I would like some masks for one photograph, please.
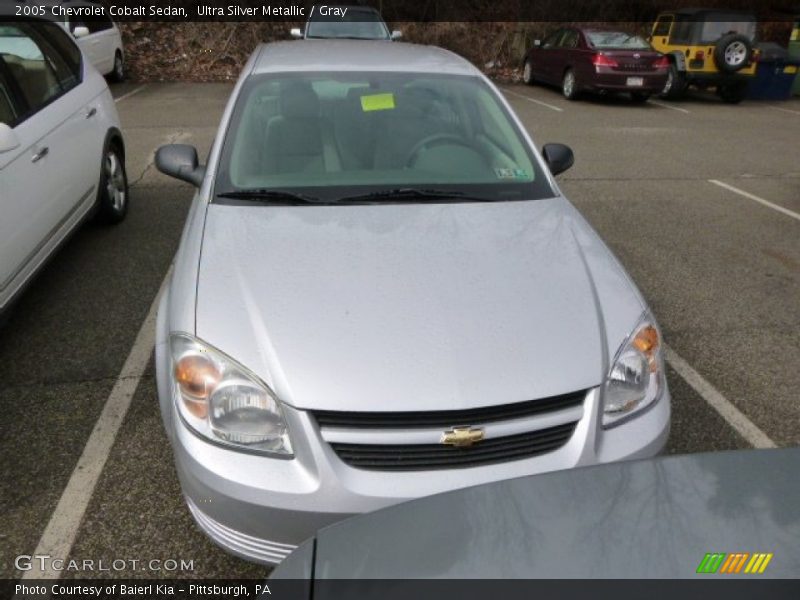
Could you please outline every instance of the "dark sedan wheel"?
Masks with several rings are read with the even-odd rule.
[[[129,193],[127,177],[123,158],[119,148],[112,143],[106,151],[102,162],[100,183],[97,201],[97,220],[104,223],[112,224],[121,222],[127,214]]]
[[[630,94],[631,100],[635,103],[646,103],[649,99],[651,94],[646,92],[631,92]]]
[[[575,75],[573,69],[568,69],[565,73],[562,82],[562,92],[565,98],[569,100],[575,100],[578,95],[578,87]]]
[[[524,63],[522,77],[523,82],[527,85],[533,85],[534,79],[532,69],[532,64],[530,59],[526,59]]]

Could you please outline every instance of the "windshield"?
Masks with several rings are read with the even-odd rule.
[[[244,86],[236,105],[225,141],[215,190],[218,196],[249,190],[287,190],[329,200],[337,200],[358,195],[408,188],[446,191],[493,200],[552,197],[552,189],[534,161],[523,138],[494,92],[479,77],[371,72],[367,73],[302,73],[253,76]]]
[[[601,49],[623,49],[646,50],[651,48],[649,43],[642,37],[622,32],[588,32],[587,37],[589,42],[594,48]]]
[[[390,36],[388,29],[380,16],[370,11],[360,11],[348,9],[344,16],[327,17],[319,16],[307,22],[306,38],[345,38],[368,39],[380,39],[387,40]]]

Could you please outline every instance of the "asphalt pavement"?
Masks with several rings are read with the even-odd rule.
[[[562,188],[619,257],[654,309],[670,349],[668,377],[673,399],[673,426],[668,453],[704,452],[767,445],[800,445],[800,142],[800,99],[782,103],[746,102],[735,107],[701,95],[682,101],[635,105],[622,98],[593,98],[570,103],[549,87],[502,86],[536,143],[563,142],[575,149],[576,166],[558,179]],[[225,84],[124,84],[113,87],[126,138],[131,200],[128,220],[115,227],[83,226],[38,276],[0,326],[0,466],[0,577],[20,577],[14,558],[34,553],[173,259],[193,189],[157,173],[152,164],[154,149],[170,141],[194,144],[205,157],[232,86]],[[225,554],[196,528],[184,504],[159,414],[151,361],[139,383],[67,557],[83,561],[127,561],[126,568],[62,573],[61,577],[264,577],[269,570]],[[170,559],[189,565],[172,571]]]

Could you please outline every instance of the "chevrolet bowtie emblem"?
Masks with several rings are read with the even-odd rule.
[[[440,443],[458,447],[468,447],[483,440],[485,436],[484,430],[479,428],[465,427],[454,427],[452,430],[443,432]]]

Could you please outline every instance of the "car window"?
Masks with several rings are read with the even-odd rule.
[[[80,52],[69,40],[66,33],[59,26],[52,23],[39,22],[35,24],[0,25],[0,56],[20,89],[26,104],[25,112],[29,114],[37,111],[71,89],[80,82]]]
[[[388,29],[380,15],[372,11],[355,10],[350,7],[344,17],[328,17],[318,16],[308,21],[306,38],[347,38],[370,39],[389,39],[390,35]]]
[[[551,48],[555,46],[559,40],[564,30],[560,29],[548,35],[543,41],[542,46],[544,48]]]
[[[578,32],[575,30],[566,30],[564,34],[559,41],[559,47],[570,49],[571,48],[575,48],[578,46],[579,36]]]
[[[671,26],[673,22],[673,15],[664,15],[658,19],[654,27],[652,35],[655,36],[668,36],[670,31]]]
[[[642,37],[622,32],[588,32],[587,37],[590,45],[595,48],[600,49],[622,49],[645,50],[651,48],[649,43]]]
[[[18,112],[12,100],[12,94],[9,80],[4,73],[0,64],[0,123],[13,126],[18,116]]]
[[[670,43],[677,44],[691,43],[692,37],[692,29],[695,23],[690,16],[682,15],[678,15],[671,30]]]
[[[494,92],[479,77],[370,72],[362,73],[264,75],[251,77],[239,97],[224,145],[216,189],[217,193],[256,188],[313,189],[312,194],[336,199],[353,194],[354,188],[393,189],[400,187],[442,186],[492,199],[515,199],[552,196],[552,189],[543,177],[520,132]]]
[[[113,23],[109,17],[105,16],[99,16],[97,17],[92,17],[85,20],[82,25],[86,26],[91,34],[109,30],[113,27]]]
[[[704,22],[700,29],[699,43],[710,43],[715,42],[723,36],[729,33],[736,33],[745,35],[751,40],[755,38],[756,32],[756,24],[754,21],[717,19]]]

